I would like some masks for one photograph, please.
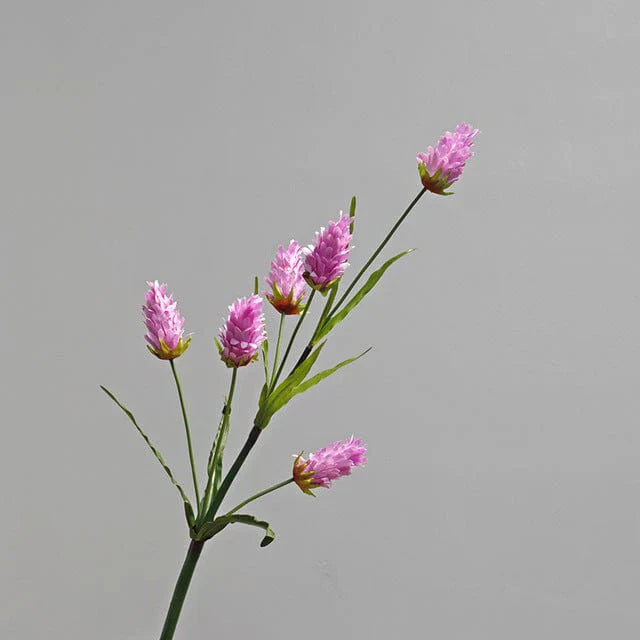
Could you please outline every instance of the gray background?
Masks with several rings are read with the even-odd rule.
[[[229,378],[211,343],[229,302],[250,291],[253,274],[264,275],[276,246],[294,237],[305,243],[356,194],[360,197],[352,266],[358,267],[419,188],[414,156],[463,119],[483,130],[465,174],[451,198],[425,197],[394,240],[386,255],[414,245],[420,250],[393,268],[377,290],[333,336],[321,362],[326,365],[375,344],[368,357],[290,405],[270,426],[229,496],[229,505],[288,475],[292,454],[355,433],[370,445],[370,464],[314,500],[289,487],[264,499],[253,511],[270,520],[279,538],[263,551],[257,530],[243,526],[226,532],[205,548],[176,637],[375,638],[404,634],[441,639],[636,638],[640,633],[638,363],[640,339],[637,182],[640,10],[634,2],[116,2],[3,2],[0,25],[0,107],[3,309],[0,637],[5,638],[157,638],[186,544],[181,501],[127,420],[97,388],[106,383],[130,405],[185,485],[190,486],[185,443],[169,367],[145,352],[140,310],[147,278],[168,281],[195,339],[179,364],[202,468]],[[256,366],[242,371],[229,446],[233,456],[248,432],[262,373]]]

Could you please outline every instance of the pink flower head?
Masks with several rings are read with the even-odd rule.
[[[350,243],[352,238],[350,227],[353,221],[353,217],[345,216],[340,210],[340,216],[337,222],[330,221],[326,231],[323,226],[315,235],[315,245],[310,245],[302,250],[305,257],[305,270],[304,277],[311,287],[325,293],[343,274],[349,265],[347,261],[351,250]]]
[[[145,303],[142,307],[147,331],[145,338],[148,343],[149,350],[160,359],[171,360],[178,357],[188,348],[191,339],[188,335],[185,341],[183,337],[184,329],[184,319],[177,309],[177,304],[173,299],[172,295],[166,296],[167,285],[155,282],[147,282],[150,288],[145,295]]]
[[[367,446],[362,444],[361,440],[352,436],[343,441],[337,441],[309,455],[309,460],[302,459],[302,453],[296,457],[293,468],[293,478],[302,491],[313,496],[311,488],[322,487],[329,488],[332,481],[340,477],[351,474],[352,467],[363,465],[367,460],[365,456]]]
[[[248,298],[240,298],[228,307],[229,315],[219,334],[220,342],[219,348],[221,357],[228,367],[236,367],[245,366],[257,358],[259,347],[266,338],[264,318],[262,311],[263,299],[256,294]]]
[[[461,123],[456,128],[454,134],[448,131],[443,134],[436,147],[428,147],[427,153],[421,153],[417,154],[418,168],[422,183],[431,192],[442,195],[451,195],[446,190],[461,176],[467,159],[473,155],[471,148],[478,129],[473,129],[469,124]]]
[[[265,296],[278,312],[290,315],[299,314],[304,307],[301,303],[304,296],[305,282],[303,275],[304,271],[301,248],[297,242],[291,240],[287,250],[280,246],[275,258],[271,263],[270,273],[265,280],[271,290],[265,292]]]

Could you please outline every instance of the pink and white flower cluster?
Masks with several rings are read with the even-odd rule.
[[[262,298],[257,295],[253,295],[248,298],[244,297],[238,299],[228,307],[229,314],[224,325],[220,330],[219,336],[222,349],[220,354],[223,361],[230,367],[242,367],[257,359],[259,348],[266,338]]]
[[[366,455],[366,447],[361,440],[352,436],[343,441],[336,441],[310,455],[306,461],[301,454],[297,456],[293,468],[293,479],[303,492],[313,495],[311,489],[319,487],[329,488],[333,480],[351,474],[352,468],[363,465],[367,460]]]
[[[340,279],[349,265],[348,260],[351,248],[350,244],[352,237],[351,231],[352,217],[346,216],[340,210],[340,217],[336,222],[330,221],[327,228],[322,227],[315,235],[315,244],[310,245],[302,250],[305,256],[305,278],[311,287],[324,292]]]
[[[304,266],[302,258],[301,247],[295,240],[291,240],[287,250],[280,246],[271,266],[269,274],[265,280],[271,291],[265,292],[265,296],[276,310],[287,315],[299,314],[303,308],[302,301],[305,294]]]
[[[184,319],[180,314],[172,295],[166,295],[167,284],[159,284],[157,280],[153,282],[147,282],[149,289],[145,295],[145,303],[142,308],[147,332],[145,336],[150,351],[160,359],[171,360],[179,356],[188,348],[191,338],[184,339]]]
[[[435,147],[429,146],[426,153],[417,154],[418,167],[422,183],[431,192],[442,195],[450,195],[446,191],[462,174],[466,161],[474,154],[471,150],[473,139],[479,131],[466,123],[461,123],[456,127],[455,132],[445,132],[440,139]]]

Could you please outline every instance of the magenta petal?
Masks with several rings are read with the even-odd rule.
[[[260,347],[266,338],[264,319],[262,311],[263,301],[259,295],[253,295],[248,298],[238,298],[229,308],[229,315],[224,325],[220,330],[219,336],[221,345],[221,357],[226,364],[231,367],[245,366],[256,359]]]

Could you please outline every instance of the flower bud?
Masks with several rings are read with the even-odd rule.
[[[165,360],[172,360],[182,355],[189,345],[192,337],[183,338],[184,328],[184,319],[177,309],[177,304],[173,299],[172,295],[166,296],[167,285],[155,282],[147,282],[150,288],[145,295],[145,304],[142,306],[147,333],[145,337],[148,349],[159,358]]]
[[[304,276],[309,285],[324,294],[336,281],[340,279],[349,265],[347,261],[352,248],[350,244],[352,237],[350,227],[353,222],[353,217],[345,216],[340,210],[340,216],[337,222],[330,221],[327,228],[322,227],[315,235],[315,244],[307,247],[302,250],[305,256],[305,271]]]
[[[452,193],[446,191],[462,174],[467,159],[474,154],[470,149],[473,144],[473,138],[478,134],[478,129],[473,129],[469,124],[461,123],[456,128],[454,134],[448,131],[443,134],[436,147],[428,147],[427,153],[421,153],[417,154],[418,168],[422,183],[429,191],[442,195],[448,195]]]
[[[346,475],[350,475],[353,467],[363,465],[367,460],[365,456],[367,445],[363,445],[360,439],[356,439],[352,436],[343,441],[337,441],[309,455],[308,461],[302,458],[302,453],[296,457],[293,468],[293,478],[302,491],[313,496],[311,489],[318,487],[330,488],[332,481]]]
[[[270,289],[265,295],[267,299],[278,312],[288,315],[295,315],[300,313],[304,307],[301,302],[304,297],[305,281],[303,275],[304,267],[300,245],[292,239],[287,250],[280,246],[275,258],[271,263],[270,273],[265,280]]]
[[[257,359],[259,347],[266,339],[264,317],[262,312],[263,300],[259,295],[253,295],[248,298],[240,298],[228,307],[229,315],[219,334],[220,342],[220,356],[228,367],[237,367],[244,366]]]

